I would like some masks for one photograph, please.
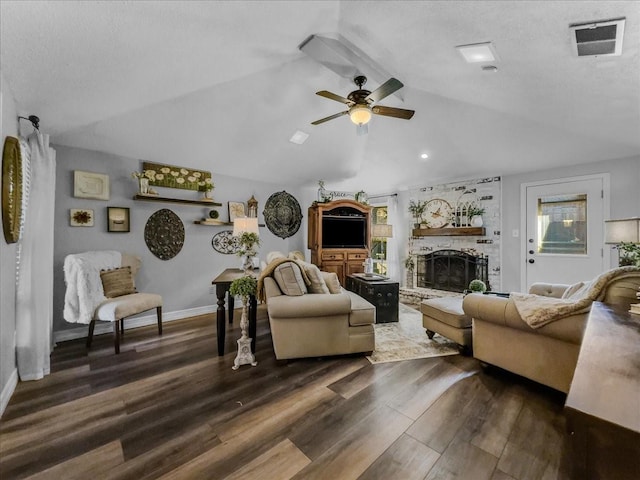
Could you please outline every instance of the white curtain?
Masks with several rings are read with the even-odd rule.
[[[387,199],[387,223],[393,226],[393,237],[387,239],[387,275],[391,280],[400,282],[400,274],[401,274],[399,262],[398,249],[399,244],[398,239],[400,235],[397,212],[397,195],[390,195]]]
[[[27,139],[21,138],[21,150],[25,173],[22,233],[18,244],[16,304],[16,339],[18,372],[21,380],[34,380],[42,378],[50,372],[50,355],[52,348],[53,308],[53,260],[56,153],[49,145],[49,136],[34,131]]]

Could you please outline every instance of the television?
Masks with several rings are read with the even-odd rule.
[[[322,248],[366,248],[367,228],[367,218],[362,216],[329,216],[325,215],[322,219]]]

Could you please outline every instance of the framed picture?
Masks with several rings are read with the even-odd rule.
[[[77,227],[90,227],[94,226],[94,211],[89,209],[70,209],[70,226]]]
[[[242,217],[246,217],[245,211],[245,207],[244,203],[240,202],[232,202],[228,202],[229,214],[229,221],[232,222],[235,218]]]
[[[125,233],[130,232],[130,209],[125,207],[107,207],[107,222],[108,232],[121,232]]]
[[[143,162],[142,165],[143,172],[149,180],[149,185],[162,187],[201,191],[207,191],[213,188],[212,176],[211,172],[207,171],[171,165],[148,162]]]
[[[74,173],[74,197],[81,198],[104,200],[109,200],[109,175],[97,173],[75,170]]]

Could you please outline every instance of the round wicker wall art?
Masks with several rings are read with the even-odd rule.
[[[176,256],[181,250],[183,246],[185,237],[185,232],[184,225],[178,216],[172,211],[168,209],[161,209],[152,214],[149,218],[146,224],[144,234],[145,242],[150,250],[154,255],[162,260],[168,260]]]
[[[282,239],[287,238],[295,234],[298,230],[301,224],[302,216],[300,205],[294,197],[285,191],[277,192],[271,195],[266,202],[263,213],[266,224],[270,231]]]

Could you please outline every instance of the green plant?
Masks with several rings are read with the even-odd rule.
[[[414,257],[410,256],[405,259],[404,264],[405,268],[410,271],[413,271],[415,267],[415,263],[413,258]]]
[[[619,252],[619,266],[640,266],[640,244],[629,242],[622,242],[616,246]]]
[[[414,201],[415,200],[410,200],[408,210],[414,218],[416,223],[421,223],[423,215],[425,211],[427,202],[418,200]]]
[[[239,247],[237,253],[238,256],[243,256],[247,255],[251,256],[255,256],[257,252],[256,253],[255,247],[260,245],[260,242],[258,234],[251,232],[243,232],[238,238],[237,242]]]
[[[484,214],[486,210],[485,208],[478,205],[470,205],[467,211],[467,214],[469,217],[480,216]]]
[[[483,281],[476,279],[475,279],[470,282],[468,289],[473,292],[481,293],[485,292],[487,289],[486,285]]]
[[[241,296],[245,305],[250,295],[255,295],[257,288],[257,281],[255,277],[247,275],[234,280],[231,284],[229,290],[230,294],[236,296]]]

